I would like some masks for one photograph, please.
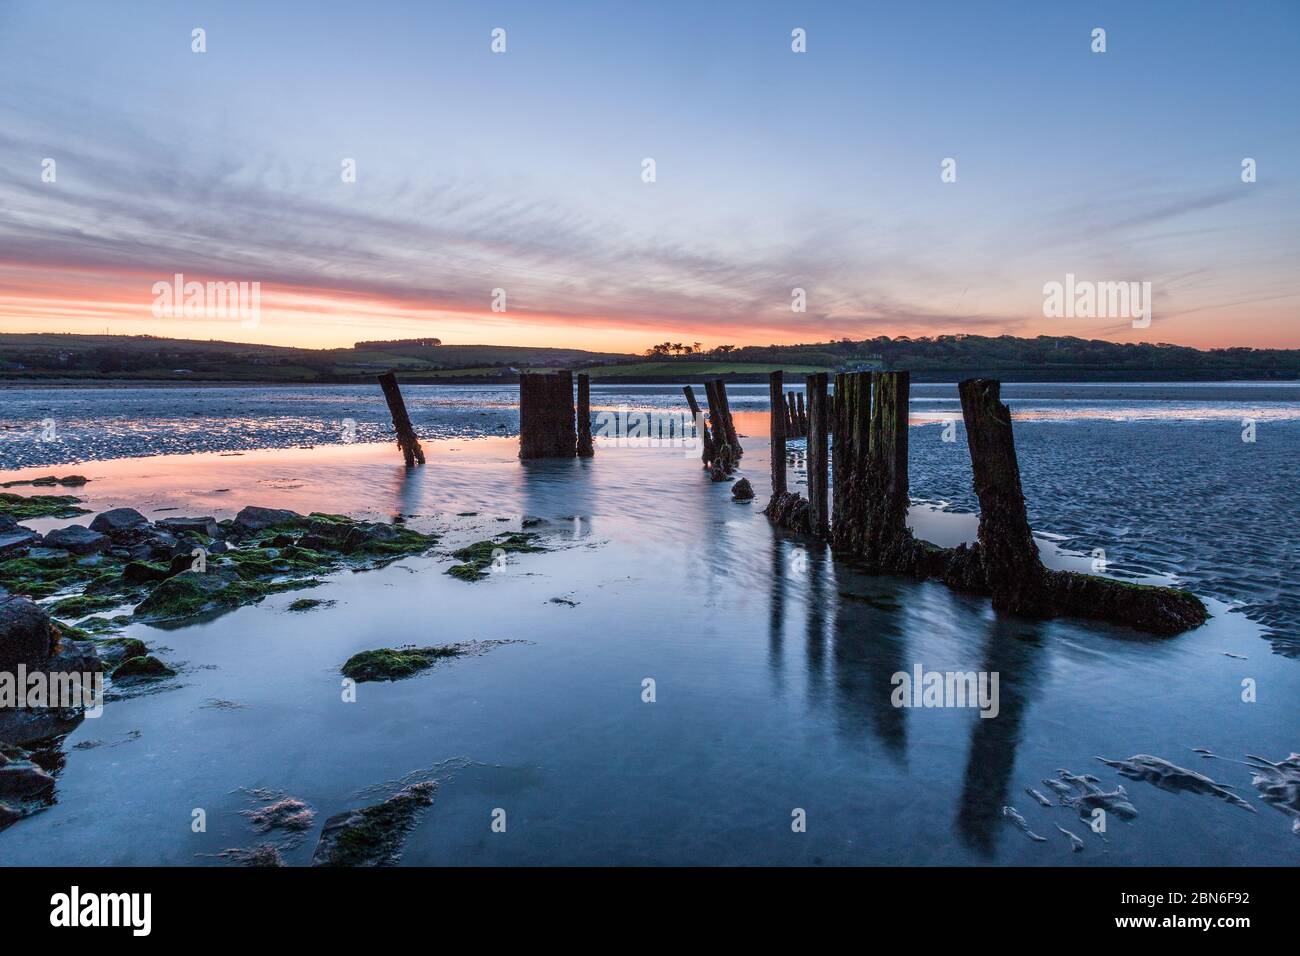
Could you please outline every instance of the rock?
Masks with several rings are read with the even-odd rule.
[[[350,657],[341,668],[341,674],[358,682],[377,680],[395,680],[410,676],[419,671],[431,667],[438,659],[459,656],[464,649],[456,645],[447,646],[383,648],[361,652]]]
[[[29,760],[15,759],[0,767],[0,800],[30,800],[45,799],[52,794],[55,783],[54,778],[47,772]]]
[[[29,598],[21,596],[10,596],[0,599],[0,669],[10,670],[20,663],[31,665],[48,658],[54,653],[58,639],[58,633],[52,624],[48,613]]]
[[[270,527],[286,526],[291,527],[301,527],[309,524],[309,519],[302,515],[287,509],[276,509],[253,506],[246,506],[236,516],[231,527],[231,531],[241,535],[263,530]]]
[[[749,481],[745,478],[740,478],[731,488],[733,500],[742,501],[752,500],[754,497],[754,491]]]
[[[135,509],[125,507],[110,510],[97,515],[90,524],[91,530],[100,532],[109,536],[117,544],[132,544],[138,542],[150,526],[147,518]]]
[[[10,518],[11,530],[0,530],[0,555],[5,557],[16,554],[38,542],[41,536],[37,533],[22,526],[13,524]]]
[[[201,573],[190,569],[162,581],[147,598],[136,606],[133,613],[138,617],[161,619],[182,618],[216,609],[237,606],[247,596],[236,575],[224,572],[210,571]]]
[[[114,681],[136,678],[141,679],[153,679],[174,676],[176,672],[156,658],[150,655],[125,658],[112,672],[111,676]]]
[[[0,533],[13,531],[19,527],[16,520],[10,515],[0,513]]]
[[[431,805],[436,783],[420,782],[403,789],[380,804],[364,808],[344,811],[326,820],[311,862],[311,866],[369,866],[392,865],[397,862],[406,836],[414,826],[421,811]]]
[[[104,663],[111,665],[117,665],[130,658],[143,657],[147,655],[147,646],[141,641],[134,638],[111,638],[97,643],[98,652]]]
[[[210,516],[202,517],[168,517],[155,522],[156,527],[175,533],[186,532],[196,532],[209,537],[216,537],[220,530],[214,517]]]
[[[62,549],[78,555],[108,552],[112,546],[112,540],[107,535],[80,525],[74,525],[54,530],[45,535],[42,542],[43,547]]]
[[[151,563],[137,560],[133,560],[123,567],[121,577],[126,583],[135,585],[144,584],[165,580],[169,576],[168,569]]]

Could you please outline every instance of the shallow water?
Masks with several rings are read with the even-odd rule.
[[[1192,753],[1198,746],[1237,760],[1252,752],[1278,761],[1297,748],[1300,664],[1270,652],[1259,625],[1213,601],[1210,624],[1175,639],[1155,640],[1085,622],[1030,622],[994,616],[986,600],[903,579],[867,577],[770,528],[757,503],[737,504],[679,448],[601,448],[594,460],[519,464],[513,440],[430,442],[428,466],[407,473],[390,444],[98,462],[84,467],[89,508],[131,503],[147,513],[229,515],[244,503],[411,518],[414,525],[447,531],[439,552],[539,515],[554,551],[517,557],[482,583],[468,584],[439,573],[451,560],[436,553],[372,572],[339,574],[314,591],[286,594],[183,629],[129,628],[183,671],[160,692],[112,702],[68,737],[57,805],[0,833],[0,862],[11,864],[216,864],[221,850],[263,842],[240,811],[259,806],[250,789],[280,790],[310,803],[317,825],[284,859],[305,864],[327,815],[376,801],[415,778],[440,781],[434,805],[407,841],[403,864],[683,863],[962,864],[1296,864],[1300,850],[1287,817],[1259,801],[1244,767]],[[524,639],[396,683],[361,683],[355,704],[341,701],[338,667],[351,654],[374,646]],[[999,716],[988,720],[965,708],[904,709],[891,706],[891,674],[926,669],[999,673]],[[1111,817],[1104,841],[1064,806],[1040,807],[1027,792],[1061,769],[1096,775],[1107,790],[1122,782],[1140,815],[1130,823]],[[1232,785],[1258,812],[1125,779],[1096,760],[1149,752]],[[971,534],[972,516],[916,507],[912,523],[926,536],[946,544]],[[768,494],[766,442],[747,440],[743,470],[762,501]],[[912,433],[917,462],[954,451],[920,427]],[[328,609],[293,615],[284,606],[303,595],[338,601]],[[1000,813],[1012,804],[1047,842],[1033,842]],[[1032,435],[1039,424],[1017,430],[1025,461],[1040,461]],[[1041,543],[1053,564],[1087,562]],[[1056,823],[1081,836],[1086,849],[1075,854]],[[1257,682],[1258,702],[1241,701],[1242,679]],[[507,832],[490,831],[493,809],[506,810]],[[807,833],[791,832],[794,809],[807,811]],[[191,832],[193,810],[206,811],[206,832]],[[656,702],[642,702],[643,679],[655,680]],[[914,488],[946,470],[914,470]]]

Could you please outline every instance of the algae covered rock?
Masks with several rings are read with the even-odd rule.
[[[732,486],[731,491],[734,500],[741,501],[753,500],[754,496],[754,492],[752,486],[747,478],[741,478]]]
[[[150,655],[142,655],[128,658],[124,660],[112,671],[111,676],[114,681],[120,681],[126,679],[156,679],[175,675],[175,671],[156,658]]]
[[[188,570],[160,582],[149,596],[134,608],[136,617],[152,619],[172,619],[188,617],[214,610],[234,607],[249,600],[250,594],[236,574],[215,571],[201,572]]]
[[[454,551],[453,556],[463,563],[446,568],[446,573],[467,581],[477,581],[487,576],[495,561],[503,559],[505,555],[512,553],[532,553],[545,552],[545,548],[536,544],[537,534],[526,532],[502,534],[496,538],[477,542]]]
[[[378,680],[395,680],[410,676],[418,671],[432,667],[437,660],[457,656],[464,650],[456,645],[437,647],[419,647],[383,648],[361,652],[350,657],[340,670],[343,675],[359,682]]]
[[[437,785],[428,781],[412,784],[379,804],[364,808],[344,811],[327,819],[312,858],[311,866],[375,866],[392,865],[397,862],[406,836],[415,825],[421,812],[432,804]]]
[[[79,498],[71,495],[41,495],[25,496],[14,493],[0,492],[0,515],[5,515],[18,520],[46,517],[63,518],[76,516],[88,513],[87,509],[78,507]]]

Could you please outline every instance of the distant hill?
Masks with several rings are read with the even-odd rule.
[[[516,371],[568,368],[589,372],[595,380],[670,382],[716,374],[755,382],[777,367],[793,375],[877,366],[911,370],[918,380],[946,380],[973,375],[987,375],[1012,380],[1133,380],[1300,379],[1300,350],[1234,348],[1205,350],[1165,344],[1123,344],[1077,338],[952,335],[845,340],[789,346],[719,347],[698,353],[637,355],[558,348],[487,345],[428,345],[415,340],[359,343],[353,348],[319,350],[216,341],[198,341],[155,337],[33,333],[0,333],[0,380],[125,381],[208,381],[293,384],[369,382],[382,371],[397,370],[403,381],[456,382],[515,381]]]

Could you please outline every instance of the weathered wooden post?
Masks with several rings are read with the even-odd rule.
[[[702,450],[701,460],[707,469],[714,455],[714,444],[709,432],[709,429],[694,394],[692,386],[686,384],[683,389],[694,422],[697,428],[701,440]]]
[[[714,382],[723,419],[727,442],[730,446],[733,460],[738,459],[744,454],[741,446],[731,413],[725,383],[720,378]]]
[[[1039,614],[1044,608],[1048,583],[1028,521],[1020,478],[1009,409],[1000,400],[1000,384],[997,380],[967,379],[958,385],[973,470],[974,488],[980,504],[978,540],[986,583],[991,591],[994,608],[1015,613]]]
[[[785,394],[786,410],[786,434],[788,438],[795,438],[802,437],[798,430],[797,418],[796,414],[794,392],[790,391]]]
[[[520,374],[520,458],[524,460],[551,457],[573,457],[576,452],[576,438],[572,375],[570,371],[565,370],[552,374]]]
[[[887,568],[904,566],[910,563],[911,537],[906,527],[907,512],[910,504],[908,474],[908,422],[910,387],[909,372],[871,372],[873,397],[871,411],[866,489],[867,503],[863,551],[870,565]]]
[[[770,427],[771,483],[773,496],[783,494],[787,491],[786,468],[785,414],[786,408],[783,391],[783,373],[780,369],[769,373]]]
[[[397,441],[404,457],[406,466],[413,467],[417,461],[421,464],[425,464],[425,457],[408,415],[394,372],[387,372],[377,377],[383,391],[397,435]]]
[[[829,430],[831,437],[831,526],[833,530],[843,521],[844,496],[847,486],[846,464],[844,457],[846,446],[844,438],[846,432],[845,421],[847,413],[848,391],[848,376],[844,373],[836,373],[834,380],[834,390],[831,402],[831,424]]]
[[[705,385],[706,397],[709,408],[709,424],[713,440],[713,453],[710,462],[711,477],[716,481],[724,480],[727,474],[734,468],[734,454],[727,440],[727,432],[719,394],[719,383],[714,380],[706,380]]]
[[[827,389],[828,377],[826,373],[818,373],[806,377],[806,386],[808,397],[807,477],[808,487],[809,515],[811,532],[818,537],[825,537],[828,529],[827,497],[828,485],[828,468]]]
[[[807,437],[809,433],[809,424],[808,411],[805,405],[805,397],[804,393],[795,393],[796,402],[797,426],[800,436]]]
[[[590,378],[588,374],[577,374],[577,407],[576,411],[577,439],[576,453],[578,457],[589,458],[594,457],[594,449],[591,428],[590,397]]]
[[[845,376],[843,416],[836,427],[841,429],[834,434],[834,447],[841,449],[837,458],[833,478],[841,509],[832,527],[832,540],[837,551],[860,552],[864,548],[865,517],[868,506],[867,480],[872,396],[872,381],[870,373],[852,373]]]

